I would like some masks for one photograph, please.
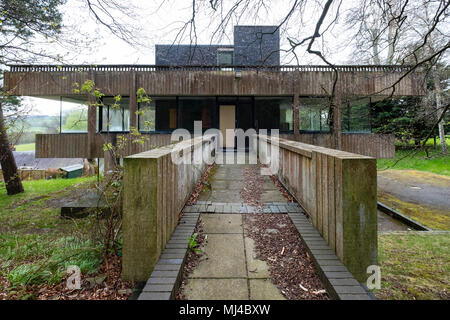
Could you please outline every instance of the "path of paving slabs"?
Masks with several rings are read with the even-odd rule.
[[[188,282],[184,290],[185,297],[189,300],[209,300],[213,299],[224,300],[281,300],[285,299],[278,289],[270,280],[269,267],[266,262],[256,259],[253,240],[244,234],[244,220],[242,214],[223,214],[202,214],[201,219],[203,223],[203,231],[206,236],[205,244],[203,248],[203,254],[196,269],[188,275]],[[240,193],[245,184],[245,170],[250,164],[224,164],[217,166],[213,176],[209,178],[210,187],[200,194],[198,201],[208,201],[222,203],[245,203]],[[262,191],[260,198],[261,202],[287,202],[270,178],[265,176],[261,185]],[[236,159],[247,159],[244,155],[237,154]]]
[[[283,300],[284,298],[278,289],[270,280],[269,268],[266,262],[256,259],[253,240],[245,236],[243,215],[237,214],[203,214],[201,218],[203,222],[203,231],[206,236],[206,245],[202,248],[203,254],[197,267],[188,277],[188,282],[184,291],[185,297],[189,300],[248,300]]]

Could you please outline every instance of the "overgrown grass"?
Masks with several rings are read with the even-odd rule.
[[[450,299],[450,234],[422,233],[413,232],[406,234],[387,234],[379,235],[379,262],[381,267],[382,277],[382,288],[375,291],[375,295],[380,299],[397,299],[407,300],[439,299],[446,300]]]
[[[41,180],[37,181],[24,181],[25,193],[13,196],[7,196],[4,187],[0,189],[0,273],[10,281],[12,288],[0,288],[0,291],[13,289],[26,285],[59,283],[64,276],[68,266],[75,265],[79,267],[83,273],[88,274],[96,272],[102,261],[102,248],[101,244],[94,242],[89,234],[93,230],[94,218],[90,218],[72,221],[60,218],[60,209],[49,206],[46,202],[58,198],[71,197],[76,190],[90,188],[95,178],[80,178],[76,179]]]
[[[35,151],[35,143],[30,143],[32,144],[28,144],[16,145],[15,147],[17,152],[31,151]]]
[[[401,149],[397,148],[395,159],[379,159],[377,162],[377,167],[379,170],[390,169],[395,169],[402,170],[406,169],[411,170],[415,170],[431,172],[437,174],[450,176],[450,153],[446,155],[443,155],[438,140],[438,148],[429,148],[429,158],[424,150],[417,153],[411,149]],[[447,144],[450,152],[450,138],[447,138]],[[432,147],[433,143],[431,139],[426,145]]]

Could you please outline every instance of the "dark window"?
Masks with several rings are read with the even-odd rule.
[[[116,100],[116,98],[112,97],[103,97],[102,118],[102,131],[117,132],[122,132],[130,130],[130,114],[129,97],[121,97],[120,100]]]
[[[358,99],[354,99],[342,102],[342,130],[345,132],[371,132],[370,115],[370,98],[362,98]]]
[[[278,129],[281,131],[287,131],[292,130],[293,126],[292,107],[292,98],[268,97],[255,97],[255,118],[257,122],[257,129]]]
[[[202,126],[204,130],[215,127],[216,119],[216,99],[212,97],[203,98],[199,97],[179,98],[179,102],[180,108],[179,107],[180,115],[179,117],[180,121],[180,128],[183,128],[193,132],[194,129],[194,121],[202,121]]]
[[[228,65],[233,65],[233,58],[234,52],[232,49],[228,50],[224,49],[219,49],[218,52],[218,64],[219,66]]]
[[[329,132],[329,124],[328,120],[329,116],[329,98],[299,98],[299,125],[301,131],[324,132]]]
[[[155,97],[157,98],[152,98],[150,103],[139,107],[139,130],[143,132],[164,131],[171,131],[177,128],[177,106],[175,97]]]

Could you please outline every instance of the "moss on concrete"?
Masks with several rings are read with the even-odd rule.
[[[426,226],[433,229],[440,230],[450,230],[450,212],[428,207],[423,205],[416,204],[403,201],[397,198],[390,194],[384,192],[378,189],[378,201],[383,203],[416,220]]]

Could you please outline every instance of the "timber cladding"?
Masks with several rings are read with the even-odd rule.
[[[272,146],[279,146],[279,156],[278,178],[304,208],[311,219],[313,224],[323,237],[330,247],[358,280],[363,283],[368,277],[366,271],[368,266],[377,264],[377,188],[376,159],[369,157],[282,139],[278,141],[259,135],[260,141],[266,141]],[[276,149],[266,148],[260,148],[260,156],[265,162]]]
[[[194,159],[198,154],[211,155],[215,152],[215,136],[197,138],[134,155],[124,159],[123,214],[123,278],[129,281],[146,281],[149,277],[163,250],[170,238],[178,223],[179,215],[197,183],[201,177],[207,166],[207,162],[195,163]]]
[[[96,134],[93,147],[88,142],[88,133],[80,133],[78,134],[36,134],[36,158],[84,158],[88,159],[99,158],[104,158],[104,151],[103,147],[106,143],[113,142],[117,135],[124,136],[127,141],[121,151],[121,156],[127,156],[150,150],[156,147],[164,146],[171,143],[171,134],[143,134],[143,143],[137,143],[132,141],[136,139],[130,134]],[[91,155],[90,150],[94,150]]]
[[[144,88],[150,96],[171,96],[176,95],[193,96],[239,95],[282,96],[291,96],[296,94],[303,96],[329,96],[332,90],[334,75],[331,69],[316,67],[298,67],[280,66],[276,68],[263,69],[239,67],[227,69],[199,67],[159,68],[155,67],[141,68],[137,66],[126,71],[120,68],[81,68],[75,72],[76,68],[35,68],[31,67],[11,67],[11,72],[5,72],[5,88],[11,95],[26,96],[51,96],[74,95],[75,83],[81,84],[87,80],[93,80],[101,91],[108,95],[118,95],[128,96],[134,85],[138,88]],[[341,67],[339,74],[338,90],[346,95],[369,96],[387,96],[391,94],[395,96],[415,96],[424,94],[424,85],[417,73],[406,74],[406,69],[371,67],[359,68]],[[393,92],[389,87],[398,81]],[[235,70],[239,70],[240,76],[236,76]]]
[[[342,133],[342,150],[348,152],[363,155],[380,159],[390,159],[395,158],[395,136],[390,134]],[[280,134],[280,137],[286,139],[300,142],[312,145],[328,148],[334,148],[334,143],[332,134],[326,133],[301,133],[297,139],[293,134]]]

